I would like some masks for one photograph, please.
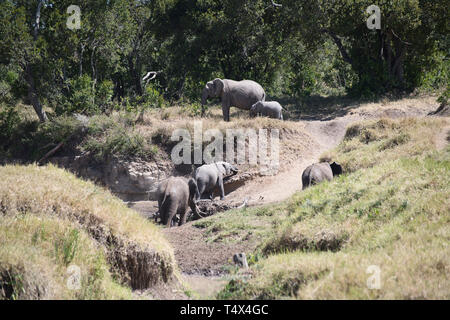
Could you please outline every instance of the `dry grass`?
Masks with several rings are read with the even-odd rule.
[[[248,112],[234,108],[233,107],[230,113],[231,122],[226,122],[222,120],[222,112],[220,108],[212,108],[207,111],[204,117],[197,115],[193,115],[179,106],[175,106],[161,110],[157,110],[153,109],[146,112],[143,122],[138,126],[138,130],[147,137],[151,138],[155,138],[159,141],[169,141],[173,131],[176,129],[187,129],[193,136],[194,126],[194,121],[198,121],[202,123],[203,132],[210,129],[216,129],[225,134],[227,129],[233,129],[237,128],[258,130],[263,128],[268,129],[285,129],[295,131],[303,128],[297,123],[287,121],[283,121],[262,117],[253,118],[249,117]]]
[[[28,269],[36,270],[42,280],[43,290],[52,294],[34,295],[28,290],[13,293],[19,298],[40,298],[44,297],[69,298],[117,298],[115,291],[106,290],[105,287],[120,288],[112,279],[111,273],[118,276],[121,283],[125,283],[134,288],[147,288],[161,281],[169,281],[175,271],[175,266],[172,248],[159,231],[157,227],[127,207],[118,199],[102,188],[77,178],[66,171],[52,166],[43,167],[31,166],[6,166],[0,168],[1,181],[0,186],[0,228],[4,229],[0,255],[1,283],[5,286],[4,273],[8,270],[21,279],[34,279],[33,272],[29,274]],[[72,293],[64,286],[66,267],[71,261],[79,266],[90,276],[102,274],[94,283],[104,289],[93,290],[89,281],[80,292]],[[120,292],[127,291],[121,287]],[[119,296],[129,297],[121,293]]]
[[[321,161],[328,158],[335,159],[342,164],[345,173],[353,172],[362,168],[367,168],[372,167],[386,161],[391,161],[403,157],[411,157],[425,154],[435,149],[434,142],[434,137],[445,127],[447,120],[443,118],[435,120],[407,118],[399,120],[394,120],[384,119],[367,121],[354,123],[347,128],[346,134],[343,142],[339,145],[337,149],[324,153],[321,157]]]
[[[343,163],[348,173],[330,182],[323,183],[298,193],[284,204],[266,209],[266,216],[272,216],[274,223],[263,232],[267,239],[257,252],[264,254],[251,265],[253,276],[250,280],[232,280],[220,294],[220,298],[310,299],[450,299],[450,282],[448,277],[450,256],[448,245],[450,230],[450,201],[448,197],[450,182],[450,148],[438,152],[432,142],[446,124],[446,119],[429,119],[385,120],[365,122],[349,128],[346,139],[334,152],[335,159]],[[367,280],[372,275],[366,272],[368,267],[374,265],[380,267],[380,289],[368,289]],[[399,134],[409,136],[398,143],[391,143]],[[253,209],[255,215],[262,209]]]

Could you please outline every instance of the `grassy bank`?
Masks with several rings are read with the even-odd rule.
[[[142,289],[149,288],[158,283],[171,281],[174,277],[175,265],[172,249],[160,233],[157,227],[127,207],[118,199],[102,188],[77,178],[66,171],[52,166],[43,167],[31,166],[8,166],[0,167],[0,257],[0,298],[13,299],[103,299],[132,298],[131,289]],[[74,291],[66,284],[73,278],[74,266],[78,267],[81,273],[80,287]]]
[[[102,162],[109,157],[117,157],[126,159],[159,160],[165,156],[177,142],[171,141],[172,133],[177,129],[187,129],[194,138],[194,123],[201,123],[203,132],[210,129],[219,130],[225,136],[226,130],[235,128],[244,129],[278,128],[293,131],[298,130],[298,126],[291,122],[282,122],[277,120],[265,118],[249,118],[248,111],[235,109],[231,112],[232,122],[222,122],[222,112],[220,108],[212,108],[208,110],[204,118],[192,110],[192,105],[155,109],[148,109],[141,119],[135,112],[115,111],[108,115],[94,115],[89,117],[81,115],[65,115],[53,117],[47,123],[39,123],[38,119],[30,110],[29,106],[18,105],[14,110],[19,116],[6,119],[0,119],[0,158],[22,160],[28,162],[38,161],[51,150],[62,143],[54,155],[59,156],[88,155],[98,162]],[[5,108],[0,105],[0,112]]]
[[[252,278],[245,280],[237,277],[219,294],[219,298],[252,299],[281,299],[286,298],[313,299],[381,299],[450,298],[448,277],[450,253],[448,246],[449,238],[450,204],[448,196],[450,183],[450,149],[437,151],[434,142],[446,124],[446,120],[434,118],[427,119],[381,120],[357,123],[348,128],[344,141],[332,152],[324,155],[342,163],[346,174],[330,182],[323,183],[298,193],[289,200],[278,205],[223,213],[196,223],[197,227],[206,229],[210,236],[208,241],[253,241],[261,243],[250,256]],[[368,289],[367,281],[374,277],[374,270],[380,270],[380,289]]]

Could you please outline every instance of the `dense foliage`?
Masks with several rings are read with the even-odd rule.
[[[448,5],[446,1],[404,0],[399,1],[345,0],[315,0],[311,1],[277,0],[283,6],[276,6],[268,0],[82,0],[2,0],[0,4],[0,104],[11,105],[20,99],[33,106],[41,121],[47,120],[46,110],[51,110],[53,114],[81,113],[90,114],[105,112],[116,106],[121,107],[162,106],[165,100],[187,99],[192,102],[198,101],[201,88],[210,78],[252,79],[261,83],[270,95],[303,96],[313,94],[337,94],[348,92],[366,96],[393,91],[401,92],[422,86],[434,89],[448,83],[449,61]],[[366,24],[369,14],[365,10],[372,4],[379,5],[381,12],[381,30],[370,30]],[[81,29],[67,28],[68,19],[73,19],[73,13],[66,9],[74,4],[81,8]],[[142,80],[147,71],[157,71],[157,77],[147,83]],[[8,111],[2,111],[7,118],[14,116]]]

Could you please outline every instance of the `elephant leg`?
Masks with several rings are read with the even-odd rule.
[[[220,192],[220,199],[223,200],[225,199],[224,187],[223,183],[223,179],[220,175],[218,181]]]
[[[172,221],[175,216],[177,212],[178,206],[176,202],[171,202],[166,213],[166,216],[167,220],[165,223],[167,228],[171,227]]]
[[[224,105],[223,103],[222,107],[223,115],[224,122],[225,121],[229,122],[229,111],[230,107],[228,105]]]
[[[180,214],[179,226],[180,226],[186,223],[187,213],[186,215],[187,211],[187,208],[185,208],[183,213],[182,211]]]
[[[203,194],[205,190],[205,184],[199,180],[197,182],[198,195],[196,195],[195,200],[197,200],[201,199]]]

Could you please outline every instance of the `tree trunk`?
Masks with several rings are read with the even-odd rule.
[[[79,76],[81,77],[83,73],[83,56],[85,48],[85,45],[83,44],[80,45],[79,62]]]
[[[40,122],[45,122],[49,119],[48,118],[44,110],[43,109],[41,104],[36,90],[35,83],[31,68],[29,64],[27,64],[25,70],[26,75],[26,79],[28,86],[28,98],[33,106],[34,109],[39,118]]]
[[[385,41],[384,43],[385,47],[384,54],[384,58],[386,62],[387,73],[390,75],[392,74],[392,49],[391,45],[392,37],[392,33],[390,32],[388,32],[385,37]]]
[[[34,109],[39,118],[40,122],[45,122],[49,119],[46,114],[41,105],[37,91],[35,85],[35,83],[30,63],[26,63],[25,66],[22,66],[25,73],[25,78],[28,85],[28,98]],[[36,41],[38,36],[40,25],[41,8],[44,3],[44,0],[39,0],[35,15],[34,27],[32,33],[34,41]]]
[[[383,46],[384,46],[383,57],[386,62],[386,72],[394,79],[399,83],[402,88],[405,84],[404,73],[404,67],[403,67],[406,50],[405,44],[397,37],[394,38],[394,34],[392,30],[389,30],[385,35]]]
[[[343,45],[341,40],[335,33],[330,30],[322,30],[329,34],[331,38],[332,38],[339,50],[344,61],[348,63],[354,67],[353,62],[353,61],[347,52]]]
[[[406,50],[405,51],[405,46],[400,39],[396,38],[395,42],[396,56],[394,63],[392,73],[393,71],[393,75],[402,87],[404,87],[405,83],[404,76],[404,71],[403,67],[405,54]]]
[[[92,83],[92,92],[95,92],[95,90],[97,79],[97,75],[95,61],[95,54],[96,46],[94,46],[92,50],[91,57],[91,62],[92,78],[93,82]]]
[[[138,95],[142,95],[143,93],[141,82],[140,73],[138,69],[137,71],[137,68],[134,63],[134,57],[132,56],[130,56],[128,60],[129,62],[129,68],[130,76],[134,84],[136,92]]]

